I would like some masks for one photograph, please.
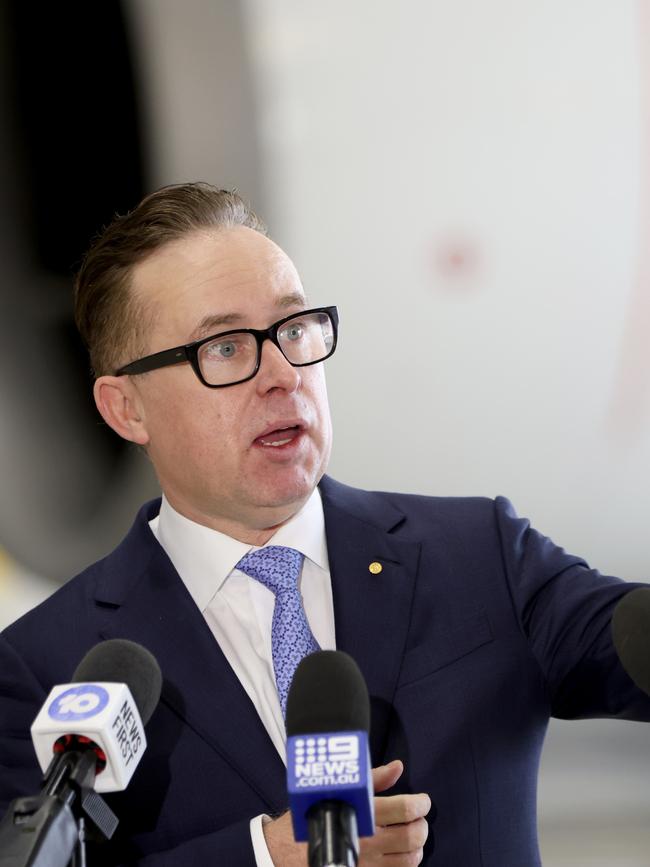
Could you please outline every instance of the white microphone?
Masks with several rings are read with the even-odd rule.
[[[135,702],[128,687],[122,683],[92,682],[72,686],[67,684],[54,687],[31,727],[32,739],[41,770],[45,773],[51,763],[53,755],[70,751],[94,751],[97,758],[94,788],[98,793],[121,791],[126,788],[146,748],[146,740],[143,724]]]
[[[160,670],[154,657],[140,645],[123,640],[112,640],[96,645],[84,658],[73,675],[73,683],[54,686],[31,727],[32,740],[41,769],[45,773],[55,755],[71,751],[82,752],[92,750],[96,756],[96,776],[93,788],[98,793],[121,791],[126,788],[146,748],[144,727],[159,700],[161,681]]]
[[[44,772],[43,785],[40,794],[15,799],[0,822],[0,867],[18,867],[41,864],[48,867],[67,867],[70,863],[85,864],[85,823],[90,820],[101,839],[111,839],[118,823],[117,818],[98,792],[122,791],[130,781],[146,747],[144,728],[159,700],[162,682],[160,668],[150,652],[134,642],[117,639],[96,644],[86,655],[73,675],[73,683],[54,686],[31,727],[32,738],[39,763]]]

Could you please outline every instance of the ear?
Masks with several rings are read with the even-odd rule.
[[[138,392],[134,387],[128,376],[109,376],[100,376],[95,382],[93,392],[97,408],[106,423],[119,435],[125,439],[143,446],[149,442],[149,436],[146,429],[141,401]]]

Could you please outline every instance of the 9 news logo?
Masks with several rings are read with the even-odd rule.
[[[360,758],[359,739],[357,735],[337,735],[305,737],[297,737],[294,742],[295,756],[294,774],[295,778],[295,785],[301,788],[308,787],[347,785],[358,783],[360,779]]]
[[[106,707],[109,701],[109,692],[101,686],[89,684],[81,684],[78,686],[70,688],[57,696],[51,703],[48,709],[48,715],[51,719],[62,722],[74,722],[88,719],[97,715]]]

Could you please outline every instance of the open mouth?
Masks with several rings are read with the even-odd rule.
[[[302,432],[301,426],[295,424],[295,426],[280,428],[267,432],[254,440],[254,444],[264,447],[273,448],[280,448],[293,442]]]

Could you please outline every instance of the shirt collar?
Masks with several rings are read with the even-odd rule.
[[[222,587],[239,560],[254,547],[191,520],[177,512],[169,503],[163,495],[159,515],[149,524],[185,584],[201,612],[205,610],[212,598]],[[296,549],[322,569],[329,570],[322,503],[319,490],[315,488],[312,494],[299,512],[277,530],[265,545],[282,545]]]

